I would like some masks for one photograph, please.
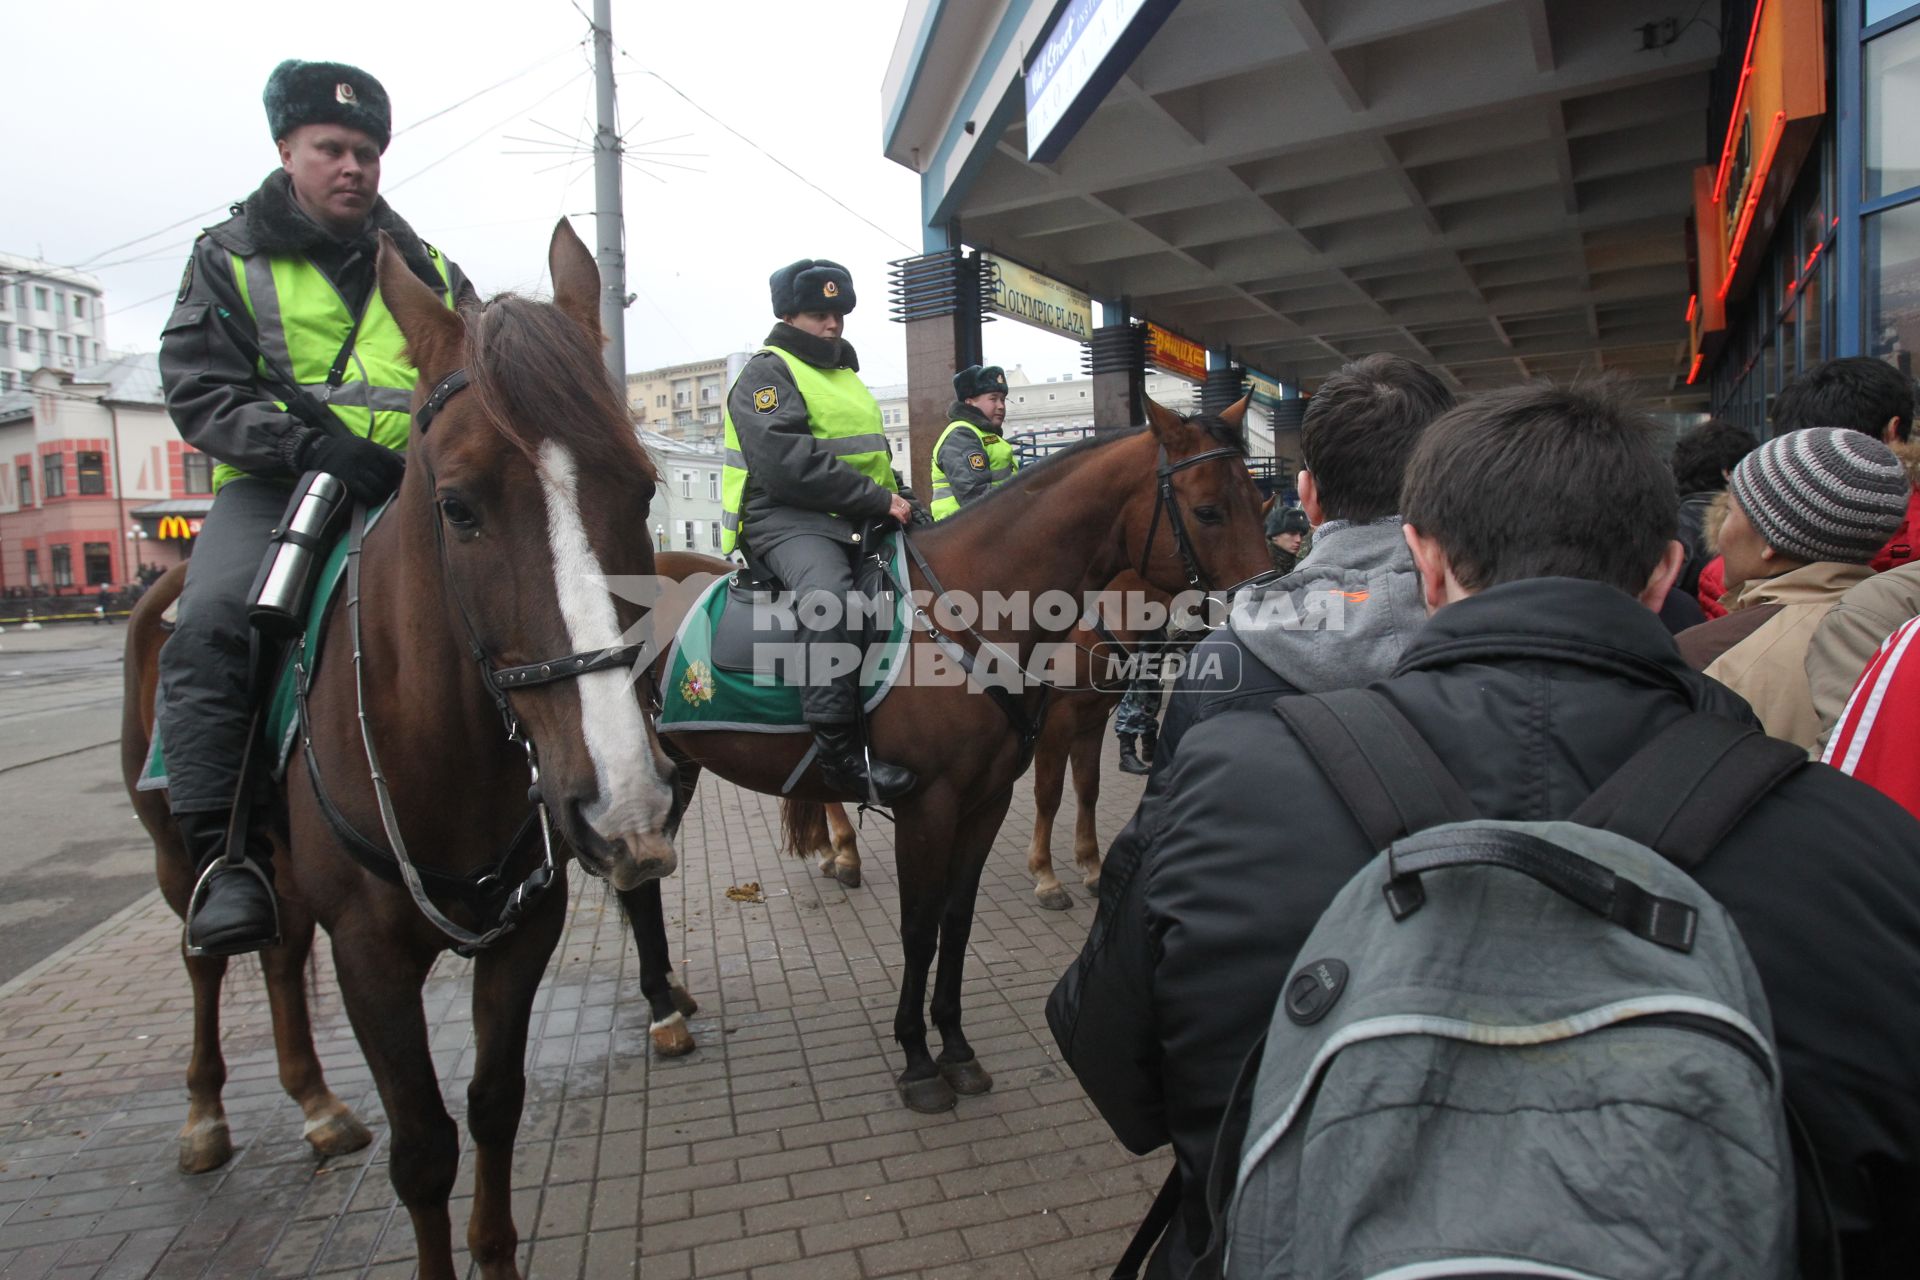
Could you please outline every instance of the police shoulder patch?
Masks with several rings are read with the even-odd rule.
[[[187,297],[191,289],[194,275],[194,255],[190,253],[176,294],[176,303],[183,302]]]
[[[968,466],[975,471],[987,469],[988,463],[986,455],[981,452],[973,452],[968,454],[967,459]]]
[[[771,385],[755,390],[753,402],[756,411],[761,414],[772,413],[778,406],[777,389]]]

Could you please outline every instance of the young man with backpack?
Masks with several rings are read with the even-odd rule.
[[[1372,687],[1446,770],[1464,807],[1483,820],[1564,821],[1660,734],[1701,711],[1752,728],[1751,712],[1723,687],[1687,669],[1655,614],[1680,568],[1675,494],[1649,422],[1611,390],[1526,387],[1490,394],[1450,412],[1425,433],[1408,469],[1402,507],[1430,618],[1388,680]],[[1162,786],[1138,815],[1144,850],[1135,873],[1103,895],[1100,921],[1048,1011],[1062,1053],[1124,1145],[1142,1154],[1171,1140],[1180,1177],[1178,1212],[1148,1274],[1181,1277],[1206,1248],[1212,1225],[1202,1186],[1236,1076],[1286,992],[1321,983],[1301,948],[1334,898],[1380,851],[1340,787],[1360,771],[1320,756],[1280,714],[1267,709],[1228,712],[1192,729]],[[1913,1011],[1913,974],[1920,971],[1920,826],[1892,802],[1821,765],[1794,766],[1741,816],[1680,804],[1676,823],[1728,831],[1691,870],[1702,896],[1690,909],[1706,922],[1716,901],[1737,929],[1769,1003],[1785,1097],[1808,1133],[1850,1277],[1910,1274],[1920,1237],[1920,1025]],[[1538,1153],[1468,1148],[1450,1170],[1465,1186]],[[1617,804],[1627,814],[1673,801],[1658,775],[1637,784],[1648,805]],[[1451,877],[1481,872],[1443,871],[1426,876],[1426,896],[1444,907]],[[1636,878],[1656,897],[1678,894],[1649,860]],[[1391,1184],[1392,1169],[1357,1168],[1348,1190]],[[1756,1083],[1753,1096],[1719,1100],[1754,1119],[1769,1102]],[[1402,1147],[1410,1175],[1432,1167],[1413,1141]],[[1558,963],[1545,956],[1515,972],[1548,980]],[[1647,1169],[1648,1208],[1672,1170]],[[1594,1083],[1570,1071],[1566,1091]]]

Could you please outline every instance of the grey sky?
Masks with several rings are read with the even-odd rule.
[[[232,0],[153,5],[83,1],[11,7],[4,26],[10,58],[6,198],[0,201],[0,248],[91,271],[107,286],[109,344],[118,349],[153,350],[194,234],[254,188],[277,162],[259,98],[267,74],[282,57],[350,61],[379,77],[393,98],[396,136],[385,158],[381,191],[415,228],[458,260],[482,289],[546,292],[544,251],[554,218],[565,212],[591,245],[593,185],[586,156],[508,154],[591,137],[593,108],[587,21],[569,0],[464,7],[410,0],[333,0],[323,9]],[[887,319],[885,263],[919,249],[918,178],[880,155],[880,88],[902,13],[903,0],[850,0],[831,6],[764,0],[613,0],[621,120],[631,150],[668,152],[649,177],[629,170],[625,178],[629,287],[628,368],[637,369],[752,347],[770,324],[765,277],[773,267],[802,256],[834,257],[853,270],[861,301],[849,329],[870,383],[905,381],[903,329]],[[988,358],[1042,376],[1078,370],[1073,344],[1003,321],[987,327]],[[787,174],[672,93],[650,70],[891,233],[882,234]],[[524,70],[519,78],[433,120],[423,118]],[[178,229],[113,250],[176,221]]]

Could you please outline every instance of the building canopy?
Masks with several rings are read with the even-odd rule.
[[[1685,229],[1695,168],[1706,162],[1707,88],[1720,40],[1710,23],[1675,18],[1672,4],[1578,0],[1181,0],[1136,53],[1120,46],[1124,69],[1049,164],[1029,160],[1022,63],[1049,32],[1056,6],[1043,0],[911,0],[888,78],[882,117],[888,155],[919,172],[930,249],[950,236],[1026,264],[1191,337],[1258,370],[1309,388],[1347,359],[1381,350],[1422,360],[1469,392],[1525,379],[1622,370],[1677,408],[1698,400],[1686,376],[1688,271]],[[1078,0],[1059,9],[1119,22],[1140,6],[1125,0]]]

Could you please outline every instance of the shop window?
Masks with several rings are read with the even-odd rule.
[[[65,479],[64,458],[58,454],[42,455],[42,481],[45,496],[49,499],[64,496],[65,492]]]
[[[84,568],[86,585],[91,586],[112,585],[111,546],[107,543],[85,543],[83,547]]]
[[[197,452],[188,452],[182,454],[182,490],[185,495],[205,495],[212,493],[212,460],[209,455]]]
[[[1867,219],[1864,230],[1865,286],[1867,319],[1864,337],[1867,354],[1889,359],[1902,368],[1911,368],[1913,351],[1920,349],[1920,203],[1891,209]]]
[[[76,455],[78,486],[78,490],[81,495],[103,495],[106,491],[104,469],[104,454],[97,452],[81,452]]]
[[[1867,199],[1871,199],[1920,186],[1920,134],[1911,125],[1920,114],[1920,23],[1899,29],[1866,43],[1863,79],[1866,100],[1863,118],[1863,163]]]
[[[73,585],[71,558],[71,549],[68,545],[50,547],[50,562],[53,587],[64,587]]]

